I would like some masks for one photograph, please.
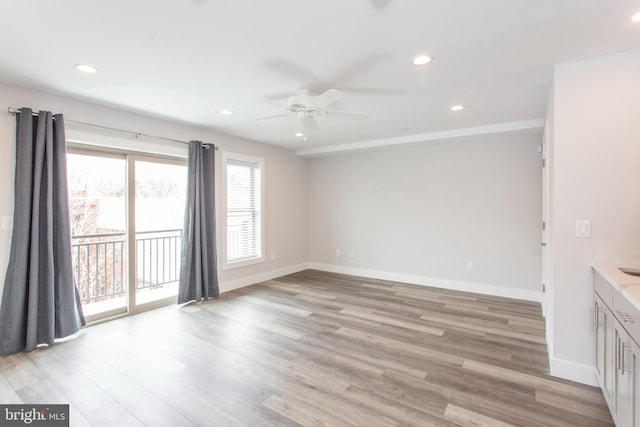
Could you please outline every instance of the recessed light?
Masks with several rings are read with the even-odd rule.
[[[455,104],[457,105],[454,105],[450,108],[452,112],[453,111],[460,111],[464,109],[465,108],[464,105],[459,104]]]
[[[631,20],[633,21],[631,22],[640,22],[640,12],[632,16]]]
[[[232,115],[233,113],[234,112],[228,109],[222,109],[221,111],[220,109],[220,114],[225,115]]]
[[[97,69],[94,67],[90,65],[84,64],[76,64],[75,67],[78,70],[82,72],[92,74],[97,72]]]
[[[302,132],[298,132],[294,135],[297,137],[304,137],[304,134]]]
[[[429,56],[425,55],[419,55],[415,57],[414,57],[412,61],[413,64],[416,65],[424,65],[429,63],[433,59]]]

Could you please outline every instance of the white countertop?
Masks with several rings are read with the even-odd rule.
[[[632,265],[607,262],[593,262],[592,267],[606,280],[623,295],[640,311],[640,277],[629,275],[622,272],[620,268],[640,269],[640,265]]]

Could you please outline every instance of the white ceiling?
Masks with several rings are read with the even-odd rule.
[[[299,150],[311,150],[370,141],[404,141],[417,138],[432,138],[470,128],[482,130],[536,127],[544,116],[554,65],[640,47],[640,23],[631,23],[630,16],[640,11],[640,0],[148,0],[87,1],[83,0],[4,1],[0,9],[0,81],[45,90],[212,129],[216,131]],[[284,112],[275,102],[286,103],[286,97],[302,87],[318,94],[333,87],[347,93],[333,108],[370,113],[370,119],[354,120],[332,117],[317,118],[321,129],[307,133],[306,142],[294,136],[303,126],[294,116],[261,121],[255,119]],[[434,57],[430,64],[419,67],[410,63],[413,55],[424,52]],[[88,63],[98,68],[98,74],[86,75],[74,69],[76,63]],[[456,114],[449,109],[456,102],[467,107]],[[235,111],[231,117],[218,114],[223,107]]]

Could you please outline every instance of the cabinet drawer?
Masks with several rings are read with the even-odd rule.
[[[609,308],[613,308],[613,303],[614,287],[596,271],[594,271],[594,288],[603,301]]]
[[[637,342],[640,341],[640,314],[633,304],[626,299],[621,292],[615,292],[613,298],[614,298],[613,305],[613,314],[620,322],[623,327],[629,334],[633,340]]]

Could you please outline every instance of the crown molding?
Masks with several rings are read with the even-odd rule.
[[[474,136],[538,129],[543,129],[545,125],[544,119],[533,119],[474,127],[419,134],[357,142],[296,150],[295,155],[303,157],[317,157],[326,155],[358,151],[423,142],[431,142],[450,139]]]

